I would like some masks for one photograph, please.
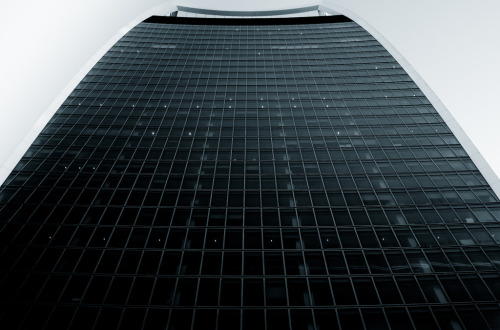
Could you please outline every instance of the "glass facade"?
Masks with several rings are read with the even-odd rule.
[[[54,115],[0,190],[0,283],[1,323],[10,329],[243,329],[343,329],[372,328],[484,329],[500,327],[500,201],[440,116],[395,59],[363,28],[343,16],[301,19],[223,20],[152,17],[128,32],[93,68]]]

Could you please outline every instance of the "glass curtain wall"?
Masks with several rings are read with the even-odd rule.
[[[79,84],[42,131],[0,190],[0,284],[1,322],[10,328],[83,329],[289,329],[420,328],[483,329],[500,327],[500,223],[500,202],[460,144],[426,97],[396,61],[368,32],[344,16],[260,20],[167,18],[154,17],[139,24],[114,45]]]

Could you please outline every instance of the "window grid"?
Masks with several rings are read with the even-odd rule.
[[[399,65],[377,41],[353,21],[322,24],[252,26],[238,25],[193,25],[140,23],[112,47],[74,90],[29,149],[0,190],[2,277],[2,321],[15,327],[41,327],[104,328],[112,324],[122,328],[247,329],[251,321],[262,329],[388,327],[496,328],[499,308],[500,207],[498,198],[428,100]]]

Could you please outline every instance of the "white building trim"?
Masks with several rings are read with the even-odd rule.
[[[0,168],[0,185],[4,183],[15,167],[56,112],[81,81],[96,64],[117,41],[138,24],[149,17],[155,15],[163,16],[178,9],[173,0],[166,4],[154,7],[142,13],[124,26],[95,53],[68,83],[62,91],[57,96],[38,119],[21,142],[14,151]]]
[[[337,5],[330,0],[322,0],[319,6],[324,8],[325,11],[335,11],[341,13],[354,21],[372,35],[396,60],[403,68],[421,90],[451,130],[460,143],[498,197],[500,194],[500,180],[496,174],[489,165],[472,142],[465,132],[454,118],[450,112],[424,80],[391,43],[386,39],[374,28],[367,22],[356,14],[342,7]]]

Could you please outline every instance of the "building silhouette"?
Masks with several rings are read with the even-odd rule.
[[[439,112],[393,56],[370,34],[350,18],[317,6],[269,13],[225,13],[228,17],[201,18],[188,16],[223,16],[219,12],[181,7],[171,17],[151,17],[124,35],[90,71],[47,124],[0,190],[0,282],[1,322],[7,329],[300,329],[413,328],[484,329],[500,327],[500,206],[499,199]],[[311,13],[322,16],[291,17]]]

